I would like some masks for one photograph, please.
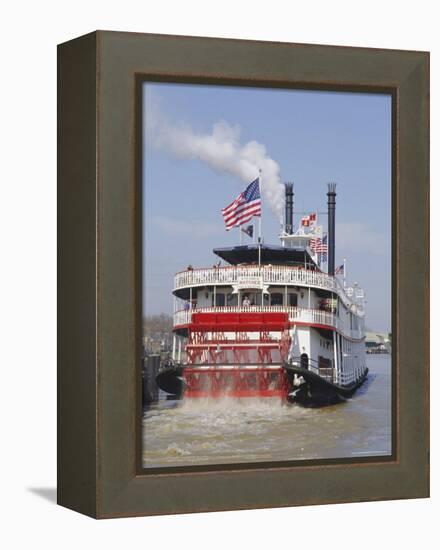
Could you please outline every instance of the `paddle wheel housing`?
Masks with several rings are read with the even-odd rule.
[[[183,373],[185,397],[190,398],[217,397],[271,397],[286,398],[289,388],[289,382],[283,366],[287,356],[290,345],[288,313],[265,313],[241,312],[239,313],[193,313],[188,329],[188,342],[186,346],[187,364],[183,369]]]

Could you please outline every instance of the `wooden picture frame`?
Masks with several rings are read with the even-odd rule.
[[[58,113],[58,316],[58,504],[96,518],[103,518],[424,497],[429,496],[429,53],[418,52],[98,31],[58,46]],[[144,80],[245,86],[391,93],[393,104],[393,278],[393,452],[392,457],[189,468],[163,468],[154,472],[140,469],[140,247],[140,161],[139,98],[140,82]]]

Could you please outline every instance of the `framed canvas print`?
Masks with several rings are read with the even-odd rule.
[[[59,46],[59,219],[58,498],[59,504],[98,518],[420,497],[429,496],[428,348],[429,57],[426,53],[98,31]]]

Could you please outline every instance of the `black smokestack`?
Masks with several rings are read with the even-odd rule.
[[[293,195],[294,197],[293,188],[293,183],[285,183],[285,234],[293,234]]]
[[[328,190],[327,194],[328,200],[328,274],[334,275],[335,267],[335,217],[336,195],[336,183],[328,183]]]

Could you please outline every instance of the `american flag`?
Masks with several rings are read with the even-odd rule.
[[[327,254],[328,250],[327,243],[327,235],[325,235],[322,239],[320,243],[318,245],[315,252],[323,254]]]
[[[327,241],[327,235],[325,235],[322,239],[320,238],[312,238],[309,245],[310,249],[316,253],[317,254],[325,254],[328,252]]]
[[[346,265],[342,264],[335,269],[335,274],[341,274],[345,275],[345,266]]]
[[[321,244],[321,238],[312,238],[310,241],[309,246],[312,251],[316,251],[316,247],[320,244]]]
[[[259,177],[246,188],[244,192],[240,193],[236,199],[229,205],[222,210],[222,213],[226,227],[226,230],[230,230],[233,227],[237,227],[249,221],[254,216],[261,216],[261,199],[259,185]]]

